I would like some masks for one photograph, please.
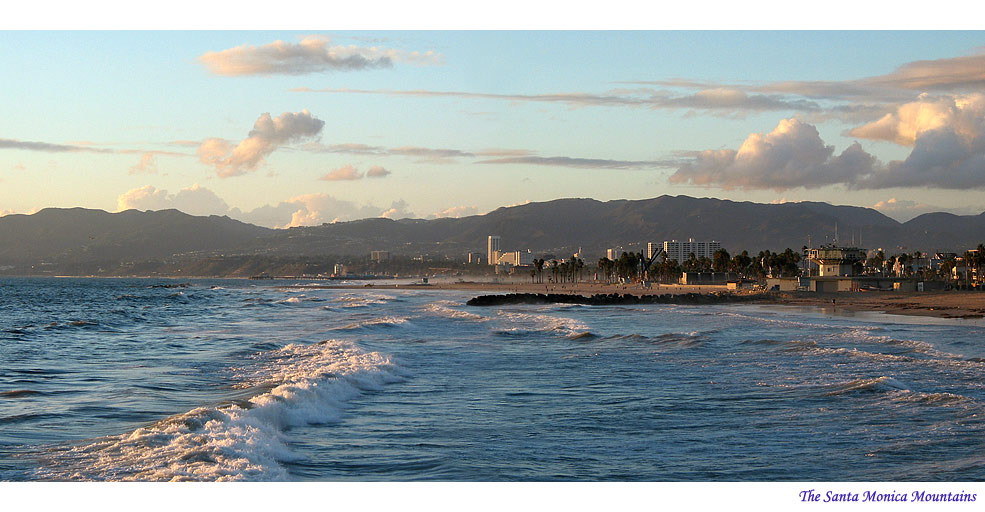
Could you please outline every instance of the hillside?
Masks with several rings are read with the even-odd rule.
[[[843,244],[854,241],[868,248],[883,248],[888,252],[950,250],[958,253],[985,241],[985,213],[968,217],[936,212],[922,215],[902,224],[872,209],[815,202],[768,204],[679,196],[663,196],[651,199],[602,201],[572,198],[500,208],[489,213],[462,218],[393,220],[377,218],[280,230],[267,229],[224,217],[191,216],[175,210],[108,213],[100,210],[48,208],[31,215],[11,215],[0,218],[0,266],[13,273],[30,273],[30,267],[45,264],[80,272],[97,265],[180,259],[186,261],[218,256],[311,257],[330,255],[362,256],[373,250],[387,250],[394,254],[462,257],[466,251],[484,252],[488,234],[501,236],[503,250],[530,249],[539,255],[550,253],[561,256],[582,248],[589,259],[601,256],[608,247],[638,250],[647,242],[689,238],[718,240],[729,252],[798,249],[810,242],[815,246],[834,239],[836,228]]]

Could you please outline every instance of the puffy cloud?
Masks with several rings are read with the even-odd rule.
[[[390,208],[380,214],[380,217],[392,219],[396,220],[397,219],[412,217],[415,215],[408,210],[408,204],[402,199],[392,203]]]
[[[852,129],[849,133],[854,136],[869,139],[889,141],[902,145],[913,146],[922,134],[932,131],[946,130],[952,132],[968,144],[985,135],[985,94],[979,93],[961,96],[931,97],[923,94],[917,101],[901,104],[894,112],[888,113],[879,120]]]
[[[345,166],[335,169],[318,179],[325,181],[337,181],[358,180],[363,178],[363,174],[359,172],[356,168],[351,165],[345,165]]]
[[[165,190],[160,190],[150,185],[129,191],[119,196],[117,202],[117,210],[121,211],[129,209],[146,210],[153,210],[176,209],[191,215],[228,215],[230,210],[227,204],[212,191],[196,184],[181,190],[175,194],[170,194]]]
[[[454,206],[438,212],[433,213],[429,218],[458,218],[466,216],[477,215],[479,209],[475,206],[467,206],[463,205],[461,206]]]
[[[936,97],[923,95],[916,101],[901,105],[881,119],[851,130],[851,135],[878,140],[883,140],[914,147],[905,160],[891,162],[882,169],[859,180],[856,186],[861,188],[913,187],[924,186],[956,189],[985,187],[985,94],[977,93],[972,95]]]
[[[372,166],[366,174],[367,177],[372,178],[382,178],[392,173],[388,170],[381,166]]]
[[[283,211],[290,210],[288,214],[289,219],[282,224],[274,223],[266,224],[282,228],[313,225],[380,216],[382,209],[378,207],[368,205],[360,206],[350,201],[335,198],[322,193],[308,194],[295,197],[274,207],[265,207],[269,211],[259,212],[255,210],[249,214],[244,215],[244,221],[258,214],[267,214],[277,210]]]
[[[286,74],[295,75],[333,71],[348,71],[390,67],[394,61],[420,65],[441,64],[443,59],[441,55],[432,51],[423,52],[371,47],[332,45],[330,38],[315,36],[304,37],[299,43],[290,43],[278,40],[272,43],[260,46],[244,45],[216,52],[207,52],[198,58],[213,74],[229,76]]]
[[[306,109],[296,113],[285,112],[273,119],[269,113],[261,114],[247,138],[234,147],[225,140],[214,138],[207,139],[201,143],[198,152],[201,162],[215,167],[219,177],[228,177],[241,175],[254,170],[275,150],[281,145],[299,142],[316,137],[321,131],[325,122],[312,116]]]
[[[129,169],[129,174],[141,174],[145,173],[150,174],[156,174],[158,171],[153,153],[144,153],[137,164],[133,166]]]
[[[875,158],[864,151],[858,143],[853,144],[839,155],[835,156],[833,146],[825,145],[815,127],[794,119],[786,119],[781,121],[773,131],[767,134],[754,133],[749,136],[737,151],[732,149],[702,151],[696,155],[692,162],[684,163],[670,178],[670,183],[719,186],[728,190],[737,188],[748,189],[771,189],[779,191],[798,187],[813,188],[834,184],[854,182],[858,176],[873,173],[878,163]]]
[[[145,210],[158,210],[171,208],[168,193],[164,190],[159,190],[150,185],[139,188],[130,190],[119,196],[117,200],[117,210],[122,211],[130,209]]]
[[[149,185],[128,191],[118,197],[118,211],[129,209],[148,210],[176,209],[194,215],[224,215],[245,222],[271,228],[285,228],[298,226],[319,225],[325,223],[379,217],[388,212],[396,218],[410,216],[403,201],[395,202],[390,209],[369,205],[361,205],[321,193],[300,195],[273,205],[266,205],[247,211],[231,207],[211,190],[196,184],[172,194]]]

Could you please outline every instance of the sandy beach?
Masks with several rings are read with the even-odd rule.
[[[759,294],[761,303],[809,307],[835,307],[847,310],[870,311],[880,311],[892,314],[927,316],[942,318],[983,318],[985,314],[985,292],[973,291],[907,292],[850,292],[830,293],[796,292],[765,293],[744,290],[732,293],[749,294]],[[576,283],[554,284],[471,282],[441,282],[428,284],[371,284],[362,286],[326,285],[316,287],[325,288],[467,290],[479,295],[513,293],[547,293],[589,295],[614,293],[638,295],[701,293],[728,293],[726,286],[716,285],[690,285],[654,284],[645,289],[633,284]]]

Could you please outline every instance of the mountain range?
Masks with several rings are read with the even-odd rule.
[[[962,252],[985,241],[985,214],[962,216],[945,213],[926,213],[902,224],[871,208],[812,202],[770,204],[667,195],[651,199],[604,201],[570,198],[500,208],[486,214],[459,218],[389,220],[377,218],[286,229],[269,229],[218,216],[192,216],[176,210],[108,212],[81,208],[62,209],[48,208],[31,215],[14,214],[0,217],[0,267],[61,263],[113,264],[138,261],[240,255],[289,256],[366,255],[373,250],[386,250],[394,254],[464,257],[466,251],[485,253],[487,235],[500,235],[503,251],[531,249],[536,255],[551,254],[563,257],[581,248],[589,261],[604,255],[605,249],[638,250],[647,243],[675,239],[717,240],[730,252],[793,249],[835,241],[836,233],[842,244],[884,249],[888,254],[912,250]]]

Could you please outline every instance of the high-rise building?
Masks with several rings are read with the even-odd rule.
[[[611,248],[606,250],[606,258],[610,260],[614,261],[618,259],[617,250],[615,249],[611,249]]]
[[[679,263],[686,261],[692,252],[696,258],[704,257],[709,259],[713,258],[714,252],[722,248],[720,242],[714,241],[695,241],[692,237],[685,241],[672,240],[663,242],[663,247],[668,259],[675,260]]]
[[[500,237],[493,235],[488,236],[487,249],[487,260],[488,264],[492,265],[496,264],[499,258],[500,248]]]
[[[661,247],[661,246],[657,244],[652,242],[648,242],[647,245],[646,257],[649,259],[653,257],[653,254],[657,252]]]
[[[388,262],[390,258],[390,253],[387,251],[371,251],[370,256],[371,261],[378,262]]]

